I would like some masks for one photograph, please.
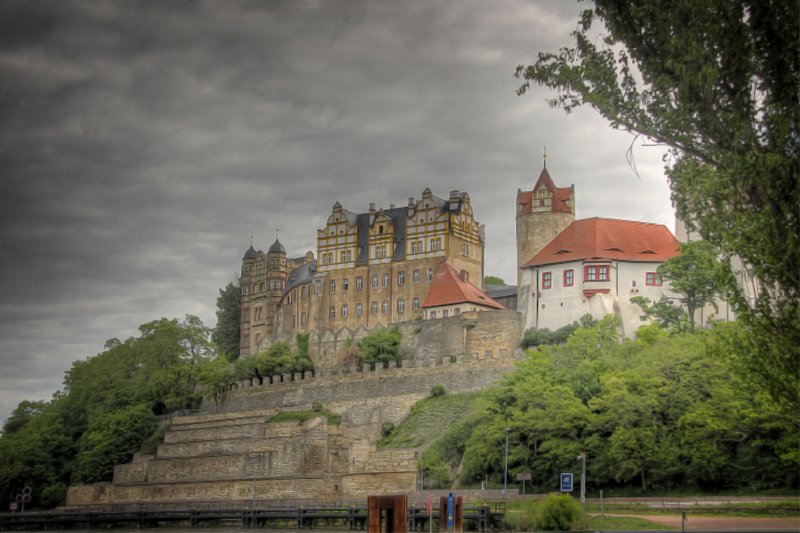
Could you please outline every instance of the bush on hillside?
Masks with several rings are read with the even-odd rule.
[[[399,362],[402,358],[400,350],[400,345],[402,337],[398,327],[396,326],[390,328],[382,328],[378,329],[364,338],[358,345],[361,352],[362,360],[363,364],[384,363],[391,361],[395,361]]]
[[[391,433],[395,428],[394,424],[390,421],[386,421],[381,424],[381,433],[383,437],[385,437],[391,434]]]
[[[440,385],[435,385],[431,386],[430,390],[430,394],[433,398],[434,397],[442,396],[446,394],[446,389],[444,385],[438,384]]]

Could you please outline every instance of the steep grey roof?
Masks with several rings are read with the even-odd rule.
[[[251,245],[249,249],[246,252],[243,258],[244,259],[256,259],[257,257],[257,253],[253,246]]]
[[[272,244],[268,250],[268,253],[281,253],[285,254],[287,252],[286,251],[283,245],[282,245],[278,239],[276,239],[276,241]]]
[[[494,299],[516,295],[517,293],[517,286],[487,286],[487,289],[491,288],[494,290],[488,290],[484,293],[491,298]]]
[[[290,272],[284,292],[284,296],[297,286],[310,282],[317,272],[317,261],[315,260],[295,269]]]

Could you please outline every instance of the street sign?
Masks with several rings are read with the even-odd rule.
[[[561,492],[571,492],[573,489],[573,473],[561,473]]]
[[[532,477],[530,472],[526,472],[528,473],[518,473],[516,477],[517,481],[531,481]]]
[[[13,512],[14,511],[18,510],[18,504],[15,502],[13,502],[9,504],[9,510]]]

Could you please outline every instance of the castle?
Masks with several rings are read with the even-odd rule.
[[[559,328],[589,312],[598,318],[613,312],[623,317],[623,332],[630,337],[641,322],[628,300],[635,293],[655,298],[665,288],[655,272],[658,264],[676,253],[677,241],[663,225],[598,218],[575,220],[575,188],[557,188],[545,168],[531,191],[517,191],[517,311],[506,309],[483,292],[485,228],[476,222],[468,193],[451,191],[447,199],[438,198],[428,189],[405,206],[354,213],[335,202],[325,228],[317,232],[317,252],[290,259],[278,238],[265,253],[252,247],[243,255],[241,356],[266,350],[273,342],[296,343],[296,332],[308,333],[308,353],[314,364],[314,372],[277,375],[235,383],[219,397],[222,413],[176,419],[154,456],[136,456],[130,465],[116,465],[113,483],[69,487],[68,507],[80,508],[106,503],[118,511],[170,505],[214,506],[277,499],[303,503],[358,501],[370,494],[414,493],[416,484],[415,449],[376,449],[383,422],[401,423],[415,403],[427,397],[432,385],[444,385],[448,393],[482,390],[514,368],[523,353],[518,343],[526,328]],[[342,367],[336,357],[346,346],[389,324],[397,325],[402,335],[401,351],[410,357],[398,363]],[[289,411],[313,412],[320,405],[341,418],[340,426],[319,415],[298,426],[297,421],[273,422],[274,415]]]

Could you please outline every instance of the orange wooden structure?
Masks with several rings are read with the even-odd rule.
[[[407,495],[386,495],[384,496],[368,496],[368,515],[367,519],[368,527],[368,533],[381,533],[381,520],[385,511],[386,525],[385,533],[407,533],[407,520],[408,516],[407,501]]]

